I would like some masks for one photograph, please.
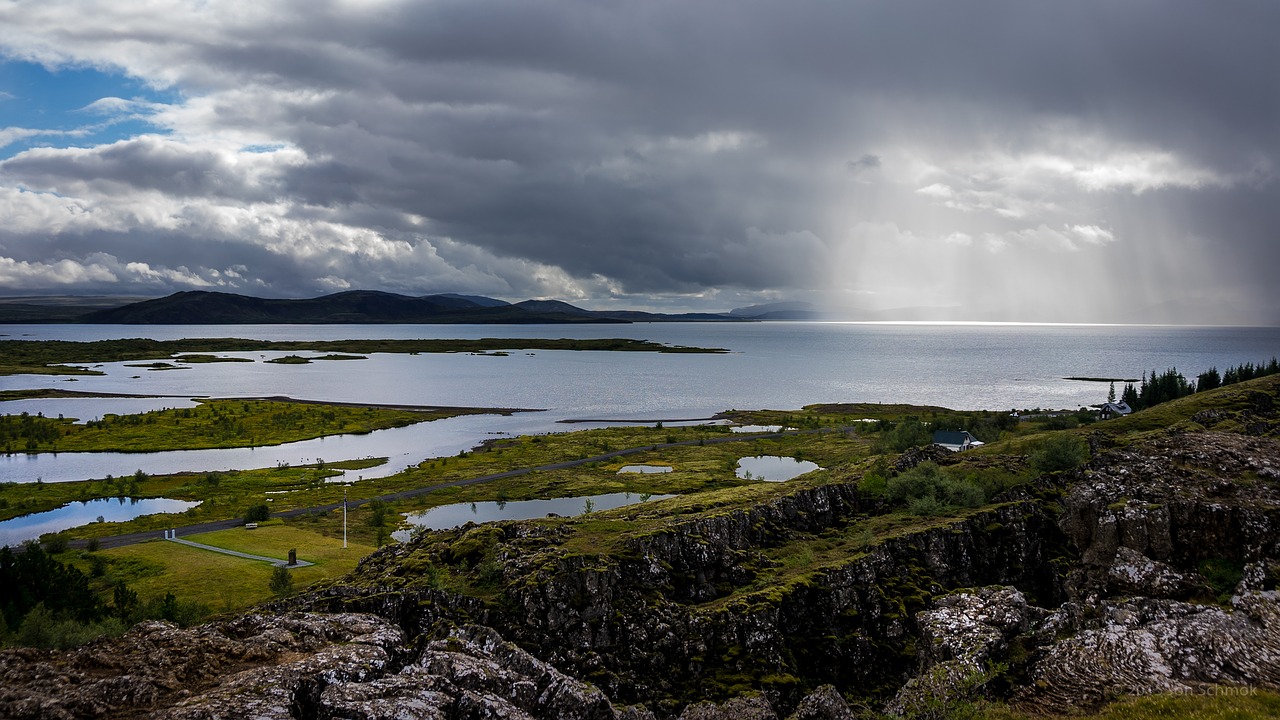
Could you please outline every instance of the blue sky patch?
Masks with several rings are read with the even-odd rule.
[[[146,133],[167,132],[146,120],[148,104],[171,104],[180,100],[179,94],[172,91],[158,91],[135,79],[124,75],[90,68],[66,68],[51,71],[38,64],[24,61],[0,61],[0,160],[34,147],[88,147],[109,143]],[[118,98],[129,102],[100,102],[107,98]]]

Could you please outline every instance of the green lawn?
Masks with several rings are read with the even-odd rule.
[[[244,559],[161,540],[129,546],[104,550],[95,553],[106,560],[110,579],[124,581],[144,599],[171,593],[181,601],[204,603],[217,613],[237,610],[272,598],[269,583],[273,568],[269,563]],[[252,531],[242,528],[184,537],[192,541],[258,555],[285,559],[290,548],[298,549],[298,558],[316,564],[291,570],[296,588],[302,589],[316,582],[338,577],[352,570],[362,557],[373,551],[373,546],[352,539],[344,550],[341,538],[332,538],[294,526],[267,523]],[[108,585],[103,586],[104,593],[109,597]]]

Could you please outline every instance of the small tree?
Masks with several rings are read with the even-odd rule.
[[[383,527],[386,523],[388,511],[388,507],[386,503],[379,499],[374,499],[367,504],[370,514],[367,519],[367,523],[372,527]]]
[[[1115,387],[1115,383],[1113,380],[1110,384],[1107,398],[1107,402],[1112,403],[1116,403],[1117,396]]]
[[[1127,383],[1121,396],[1124,403],[1129,406],[1132,410],[1137,410],[1142,409],[1139,399],[1139,395],[1137,390],[1133,383]]]
[[[287,567],[278,564],[273,570],[269,585],[272,592],[279,597],[285,597],[292,594],[294,589],[292,577]]]
[[[113,614],[122,619],[132,619],[140,606],[140,601],[137,592],[128,587],[123,581],[118,581],[113,592]]]
[[[53,613],[46,608],[43,602],[37,604],[26,615],[17,631],[17,644],[25,647],[51,648],[54,644],[54,626],[56,621]]]
[[[248,508],[245,513],[244,520],[246,523],[255,522],[261,522],[270,518],[270,510],[268,505],[264,503],[258,503]]]

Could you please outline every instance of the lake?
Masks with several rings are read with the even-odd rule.
[[[120,522],[146,515],[180,513],[200,504],[196,502],[165,498],[104,498],[85,501],[74,501],[54,510],[26,515],[0,522],[0,546],[16,546],[28,540],[36,539],[46,533],[53,533],[95,522],[99,517],[108,522]]]
[[[568,431],[592,426],[562,424],[571,419],[692,419],[731,409],[790,409],[821,402],[914,403],[965,409],[1076,408],[1105,401],[1108,384],[1065,380],[1070,376],[1139,378],[1145,372],[1176,367],[1190,378],[1209,368],[1264,361],[1280,353],[1280,329],[1056,325],[958,325],[775,322],[769,323],[660,323],[620,325],[292,325],[176,326],[35,325],[0,327],[9,338],[81,340],[128,338],[236,337],[281,340],[365,338],[588,338],[621,337],[728,349],[728,354],[679,354],[521,350],[504,357],[465,354],[371,355],[368,360],[287,365],[262,362],[289,353],[236,353],[258,362],[201,364],[182,371],[154,372],[111,362],[101,366],[102,377],[0,376],[0,389],[56,387],[75,390],[158,395],[234,397],[277,395],[327,401],[538,408],[543,412],[459,418],[358,436],[341,436],[271,448],[136,454],[61,454],[0,458],[0,481],[61,481],[145,471],[210,470],[387,455],[393,461],[364,475],[393,472],[426,458],[454,454],[496,435]],[[22,401],[22,406],[0,402],[0,412],[22,410],[74,416],[51,401]],[[122,407],[119,400],[80,402],[75,414],[98,414]]]

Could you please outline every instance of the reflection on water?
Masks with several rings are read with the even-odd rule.
[[[105,498],[70,503],[55,510],[27,515],[0,522],[0,545],[16,546],[27,540],[38,539],[42,534],[62,531],[99,521],[116,522],[129,520],[146,515],[166,513],[180,513],[201,503],[165,498]]]
[[[455,528],[470,522],[480,523],[502,520],[519,520],[546,517],[550,515],[570,517],[589,512],[607,510],[636,503],[666,499],[675,495],[657,495],[637,493],[611,493],[598,495],[536,500],[460,503],[442,506],[406,516],[406,520],[414,526],[434,530]],[[393,533],[393,537],[402,542],[409,539],[411,530],[402,530]]]
[[[823,468],[812,462],[799,460],[790,457],[768,456],[755,456],[739,458],[736,475],[740,478],[777,482],[789,480],[805,473]]]
[[[192,398],[174,397],[159,398],[35,398],[0,402],[0,414],[19,415],[24,412],[34,415],[40,414],[52,418],[57,417],[76,418],[76,424],[84,424],[92,420],[99,420],[107,414],[126,415],[175,408],[191,408],[198,404]]]
[[[619,469],[617,474],[637,473],[644,474],[658,474],[669,473],[673,471],[672,466],[638,465],[626,465]]]
[[[62,482],[133,474],[138,469],[153,475],[197,470],[201,472],[311,464],[321,459],[331,461],[388,456],[389,461],[381,466],[348,472],[344,482],[354,480],[357,475],[367,479],[388,476],[429,458],[453,455],[472,448],[485,438],[542,431],[552,421],[537,419],[543,413],[520,413],[513,416],[469,415],[361,434],[338,435],[274,446],[137,453],[101,452],[76,452],[0,455],[0,482]]]

